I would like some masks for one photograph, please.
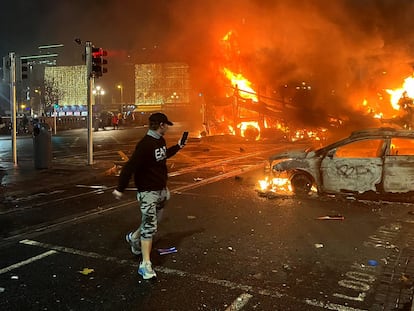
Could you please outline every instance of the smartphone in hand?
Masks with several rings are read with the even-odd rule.
[[[186,144],[188,137],[189,132],[188,131],[184,131],[186,132],[183,132],[183,134],[180,140],[180,146],[184,146]]]

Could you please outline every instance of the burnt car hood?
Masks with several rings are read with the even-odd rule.
[[[300,150],[290,150],[292,151],[288,151],[276,154],[269,157],[269,160],[272,161],[282,159],[304,159],[306,158],[314,155],[314,151]]]

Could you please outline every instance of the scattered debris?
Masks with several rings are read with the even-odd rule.
[[[167,248],[157,249],[157,250],[159,254],[159,255],[163,255],[167,254],[176,253],[177,251],[178,250],[174,247],[170,247],[172,248]]]
[[[338,215],[327,215],[325,216],[321,216],[316,219],[320,220],[343,220],[345,219],[344,216]]]
[[[78,272],[84,275],[89,275],[89,274],[94,272],[94,269],[86,268],[82,269],[84,270],[78,271]]]

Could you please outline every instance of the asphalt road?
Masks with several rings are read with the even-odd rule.
[[[40,193],[27,193],[9,198],[8,203],[15,207],[0,212],[0,253],[0,310],[323,310],[388,310],[408,308],[411,295],[413,268],[410,264],[414,240],[413,204],[356,200],[352,198],[317,197],[301,198],[285,195],[268,198],[259,195],[256,190],[257,180],[263,176],[263,166],[268,155],[290,146],[280,142],[252,143],[223,140],[192,141],[169,162],[171,199],[167,207],[154,245],[153,262],[158,275],[158,280],[144,281],[136,274],[139,258],[132,255],[123,236],[139,224],[139,211],[134,196],[133,184],[122,201],[115,201],[110,194],[118,177],[104,175],[93,183],[75,184],[68,182]],[[121,146],[128,155],[134,145],[134,140],[124,141],[120,131],[107,136],[116,141],[112,148],[104,148],[97,156],[117,158],[116,147]],[[156,249],[175,246],[178,252],[160,256]],[[328,215],[343,215],[344,220],[320,220],[316,218]],[[70,138],[66,144],[73,144]],[[68,152],[65,157],[73,156]]]

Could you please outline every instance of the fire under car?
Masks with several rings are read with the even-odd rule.
[[[289,151],[273,155],[269,158],[274,182],[283,180],[282,176],[290,182],[289,190],[295,194],[302,195],[311,194],[313,189],[319,194],[384,194],[398,195],[405,194],[412,199],[414,192],[414,131],[386,128],[378,128],[353,132],[350,136],[346,138],[316,150],[309,149],[304,151]],[[275,187],[270,180],[268,187]]]

